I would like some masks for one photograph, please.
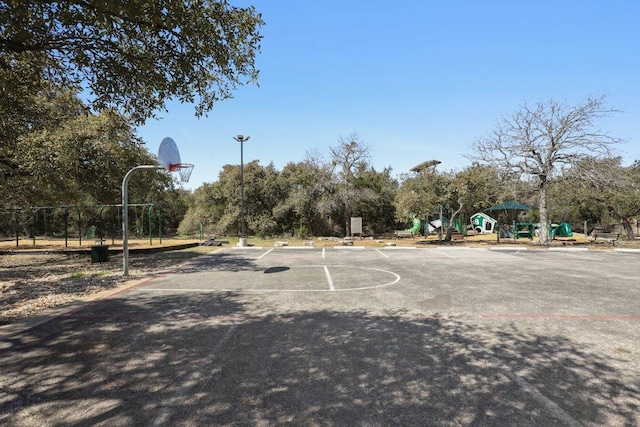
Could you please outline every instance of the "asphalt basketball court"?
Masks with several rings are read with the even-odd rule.
[[[640,425],[640,286],[638,278],[640,254],[635,252],[580,250],[495,250],[460,247],[411,248],[300,248],[227,248],[213,252],[114,295],[74,309],[50,321],[3,339],[0,348],[0,423],[16,425],[272,425]]]

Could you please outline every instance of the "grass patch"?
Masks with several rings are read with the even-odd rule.
[[[68,276],[71,278],[82,278],[87,277],[87,273],[84,271],[74,271]]]
[[[85,278],[96,278],[108,276],[113,273],[104,270],[98,271],[91,271],[79,270],[77,271],[71,272],[68,277],[72,279]]]

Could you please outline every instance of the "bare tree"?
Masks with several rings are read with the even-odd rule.
[[[532,106],[525,104],[512,116],[501,120],[493,132],[472,144],[473,153],[468,158],[490,164],[505,171],[518,173],[522,176],[531,176],[536,180],[539,199],[540,223],[540,244],[547,244],[549,239],[547,227],[547,189],[554,176],[565,168],[571,168],[578,161],[586,156],[599,157],[611,157],[611,146],[621,141],[602,132],[596,125],[596,120],[616,111],[606,106],[606,95],[595,98],[589,98],[580,105],[570,106],[552,100],[545,102],[539,102]]]
[[[352,133],[347,138],[340,136],[338,140],[338,145],[334,147],[330,147],[331,156],[334,167],[338,167],[338,172],[344,182],[348,182],[356,175],[358,171],[367,167],[369,163],[371,155],[371,149],[368,145],[364,144],[358,134]]]
[[[346,235],[350,235],[350,218],[354,213],[354,206],[361,202],[368,200],[373,200],[377,197],[373,191],[367,188],[356,188],[354,180],[359,174],[364,173],[369,166],[371,154],[371,148],[365,144],[363,142],[358,134],[352,133],[347,138],[340,136],[338,140],[338,145],[330,148],[332,164],[337,172],[340,184],[338,186],[332,201],[337,210],[341,211],[344,218]]]

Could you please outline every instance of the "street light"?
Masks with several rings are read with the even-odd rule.
[[[236,135],[238,136],[233,138],[240,143],[241,147],[241,209],[241,236],[238,245],[239,246],[243,247],[247,245],[246,233],[245,229],[244,208],[244,188],[243,165],[243,142],[250,140],[250,136]]]

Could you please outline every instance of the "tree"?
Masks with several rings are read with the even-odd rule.
[[[73,204],[115,204],[121,201],[120,189],[123,177],[131,167],[141,164],[155,164],[155,159],[140,142],[129,122],[117,113],[105,110],[100,114],[92,114],[82,104],[80,100],[72,91],[52,91],[35,96],[34,104],[38,105],[39,116],[34,115],[22,131],[15,134],[13,139],[2,144],[7,150],[4,165],[11,163],[0,177],[0,195],[5,206],[21,206]],[[154,172],[143,179],[132,181],[131,195],[143,197],[157,184],[164,188],[171,186],[171,180],[167,177]]]
[[[448,205],[452,209],[456,207],[451,216],[447,230],[445,240],[450,242],[452,234],[455,220],[458,215],[464,212],[471,214],[482,211],[488,207],[496,204],[500,197],[500,188],[502,181],[499,171],[492,166],[480,165],[476,163],[453,175],[447,185],[449,197]]]
[[[357,176],[354,183],[356,189],[367,189],[376,195],[375,199],[360,200],[355,207],[356,211],[365,218],[365,227],[369,233],[376,233],[390,231],[394,230],[395,220],[395,212],[394,199],[399,185],[397,180],[391,176],[392,168],[386,168],[379,172],[372,167],[370,167]]]
[[[0,1],[0,75],[2,91],[21,92],[39,78],[67,87],[87,87],[91,93],[90,101],[95,110],[118,108],[136,123],[140,123],[164,106],[167,99],[176,98],[184,102],[196,102],[196,114],[201,115],[210,110],[215,102],[228,98],[237,86],[258,81],[254,61],[260,46],[259,29],[263,23],[261,16],[253,7],[241,8],[230,6],[227,0],[180,1],[138,0],[126,2],[69,0],[56,2]]]
[[[440,211],[440,207],[444,208],[448,201],[447,187],[450,181],[450,177],[432,170],[427,170],[408,176],[404,176],[396,195],[395,202],[397,219],[403,221],[408,220],[415,216],[422,218],[433,216]]]
[[[327,225],[324,219],[326,214],[321,207],[323,198],[329,192],[333,185],[332,180],[332,172],[330,167],[308,152],[305,162],[293,163],[288,163],[279,174],[279,187],[283,195],[282,201],[275,207],[273,212],[280,225],[282,231],[292,233],[300,237],[304,237],[309,234],[314,235],[322,235],[327,229]]]
[[[526,176],[532,176],[536,182],[539,201],[540,226],[540,244],[547,244],[549,239],[548,233],[547,192],[551,180],[559,173],[589,155],[595,157],[610,156],[611,146],[620,141],[604,133],[596,127],[596,120],[605,116],[614,111],[606,106],[604,95],[598,98],[590,98],[576,106],[569,106],[555,101],[539,102],[532,106],[525,104],[509,118],[502,119],[493,132],[472,144],[473,155],[467,156],[472,159],[487,163],[507,172],[513,172]]]
[[[247,229],[260,237],[278,234],[279,231],[277,222],[274,217],[273,211],[284,196],[281,192],[277,181],[278,173],[273,163],[264,166],[260,165],[258,160],[254,160],[245,165],[244,173],[245,189],[245,213],[247,224]]]
[[[629,167],[621,167],[622,158],[618,157],[600,159],[588,157],[575,164],[577,165],[563,178],[561,188],[570,191],[584,219],[603,222],[604,216],[610,216],[619,222],[629,238],[634,239],[634,232],[630,220],[640,214],[640,167],[636,164]]]
[[[196,189],[190,199],[188,208],[178,228],[178,233],[182,235],[197,235],[201,229],[208,235],[213,235],[217,233],[224,234],[226,230],[225,225],[221,226],[220,221],[224,214],[227,204],[221,189],[222,185],[218,181],[214,183],[206,183]]]
[[[378,196],[372,189],[367,187],[356,188],[356,179],[367,171],[371,149],[363,143],[359,135],[353,133],[347,138],[341,136],[338,140],[338,145],[330,148],[333,166],[337,176],[337,184],[327,201],[331,203],[332,209],[336,217],[343,221],[345,225],[345,235],[350,235],[350,217],[357,214],[356,206],[376,200]]]

